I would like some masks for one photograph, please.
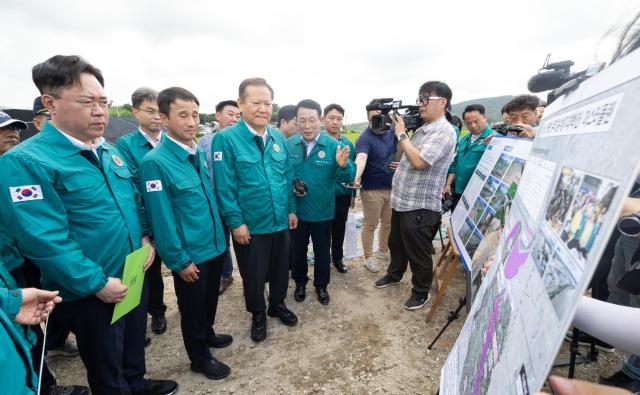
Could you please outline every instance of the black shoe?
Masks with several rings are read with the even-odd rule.
[[[334,261],[333,264],[336,269],[339,273],[346,273],[348,270],[346,266],[341,259],[337,261]]]
[[[251,331],[251,339],[255,342],[260,342],[266,339],[267,333],[267,329],[266,316],[265,312],[256,312],[258,313],[253,313]]]
[[[599,382],[601,384],[625,389],[633,393],[640,392],[640,381],[635,380],[627,375],[623,371],[619,371],[611,376],[606,378],[602,378]]]
[[[73,385],[75,386],[52,386],[49,392],[49,395],[90,395],[89,387]]]
[[[152,332],[158,335],[162,334],[166,331],[167,327],[165,316],[164,314],[160,314],[162,315],[152,316],[151,323],[151,328]]]
[[[193,372],[200,373],[204,374],[207,378],[214,380],[218,380],[226,378],[230,374],[231,370],[230,367],[212,357],[211,360],[203,362],[198,364],[193,363],[189,366]]]
[[[294,292],[294,298],[297,302],[301,302],[305,300],[306,294],[306,287],[302,285],[297,285]]]
[[[297,316],[291,311],[287,308],[284,302],[281,302],[273,306],[270,303],[267,313],[270,317],[278,317],[283,324],[289,326],[294,326],[297,324],[298,320]]]
[[[176,393],[178,385],[175,381],[169,380],[153,380],[147,379],[145,382],[145,387],[143,390],[132,393],[135,395],[170,395]]]
[[[330,297],[329,295],[326,287],[316,287],[316,291],[318,299],[319,302],[323,305],[328,305],[330,301]]]
[[[590,347],[592,339],[597,349],[606,352],[610,352],[610,353],[615,351],[615,347],[598,339],[591,336],[584,332],[580,332],[578,338],[578,345],[583,346]],[[573,335],[573,331],[569,331],[565,336],[565,340],[571,342]]]
[[[426,297],[417,296],[412,294],[412,295],[405,303],[403,307],[407,310],[417,310],[423,308],[429,300],[430,299],[430,295],[428,293]]]
[[[145,340],[144,348],[145,346],[145,348],[149,346],[151,342],[151,338],[150,337],[146,337]]]
[[[396,281],[387,274],[381,278],[374,283],[375,288],[384,288],[391,285],[396,285],[401,283],[401,280]]]
[[[207,336],[207,343],[209,347],[218,348],[224,348],[228,346],[233,342],[233,338],[231,335],[221,334],[215,334],[213,335]]]

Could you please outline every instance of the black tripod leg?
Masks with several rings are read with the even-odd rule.
[[[459,304],[455,311],[450,311],[447,320],[447,322],[428,346],[427,349],[430,351],[441,336],[452,322],[459,318],[459,314],[462,309],[466,303],[466,298],[464,297],[459,299]]]

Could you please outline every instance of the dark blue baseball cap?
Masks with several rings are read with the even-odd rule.
[[[33,110],[34,116],[41,115],[41,114],[46,115],[50,115],[48,111],[43,105],[41,98],[41,96],[39,96],[34,99],[33,108]]]
[[[10,116],[4,112],[0,111],[0,128],[4,128],[9,126],[14,125],[19,129],[27,129],[27,124],[24,122],[20,120],[11,118],[11,116]]]

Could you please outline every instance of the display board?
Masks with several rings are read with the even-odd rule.
[[[496,248],[503,232],[504,221],[517,190],[532,144],[532,140],[514,137],[500,136],[494,136],[477,166],[458,204],[451,217],[451,227],[454,241],[457,247],[466,270],[466,275],[469,282],[469,290],[467,300],[473,301],[481,282],[481,269],[485,261],[492,255]]]
[[[578,299],[585,291],[616,222],[624,199],[630,191],[638,172],[640,149],[638,142],[640,119],[640,51],[635,51],[599,74],[583,82],[577,90],[557,100],[548,107],[531,150],[516,196],[506,219],[505,230],[496,249],[492,266],[481,285],[477,296],[457,341],[441,371],[440,394],[531,394],[540,389],[545,380],[572,320]]]

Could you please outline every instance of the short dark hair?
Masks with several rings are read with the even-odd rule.
[[[177,100],[181,100],[195,102],[199,107],[199,102],[195,95],[189,91],[183,88],[179,87],[171,87],[161,91],[158,95],[157,100],[158,107],[160,112],[168,117],[170,112],[170,105]]]
[[[334,103],[327,105],[324,109],[323,116],[326,116],[330,111],[334,110],[338,112],[342,115],[344,116],[345,112],[344,108],[338,104]]]
[[[538,106],[539,107],[545,107],[546,109],[547,103],[545,100],[540,99]]]
[[[142,87],[135,90],[132,94],[131,99],[133,108],[137,108],[146,100],[152,102],[156,102],[157,100],[158,92],[150,88]]]
[[[450,120],[449,123],[454,126],[458,128],[458,130],[462,130],[462,128],[463,124],[461,119],[458,116],[452,115]]]
[[[239,98],[244,99],[246,95],[246,88],[249,86],[262,86],[267,87],[270,92],[272,101],[274,97],[274,92],[271,86],[267,82],[264,78],[249,78],[244,80],[243,80],[239,86]]]
[[[504,109],[503,107],[503,112],[509,113],[515,111],[520,111],[528,109],[535,112],[540,103],[540,99],[534,95],[524,94],[515,97],[511,99],[508,103],[506,103]]]
[[[420,95],[427,94],[433,94],[446,99],[448,105],[451,101],[452,97],[452,92],[450,88],[446,83],[439,81],[427,81],[420,87],[419,92]]]
[[[321,117],[322,113],[322,109],[320,105],[320,104],[313,100],[309,99],[305,99],[301,101],[296,105],[296,117],[300,108],[312,109],[317,111],[319,117]]]
[[[220,102],[216,105],[215,110],[217,112],[221,112],[226,106],[230,106],[238,108],[238,105],[236,101],[232,100],[226,100]]]
[[[467,106],[466,106],[462,114],[462,117],[464,120],[466,113],[477,111],[482,115],[486,114],[485,108],[483,105],[479,104],[472,104]]]
[[[82,73],[87,73],[93,75],[104,88],[104,79],[100,70],[87,62],[79,56],[75,55],[68,56],[62,55],[56,55],[39,64],[35,65],[32,69],[32,79],[41,94],[58,94],[61,89],[71,87],[80,84],[80,78]]]
[[[281,107],[278,112],[277,123],[277,127],[281,127],[281,121],[289,122],[290,121],[296,117],[296,106],[292,105],[286,105],[282,107]]]

